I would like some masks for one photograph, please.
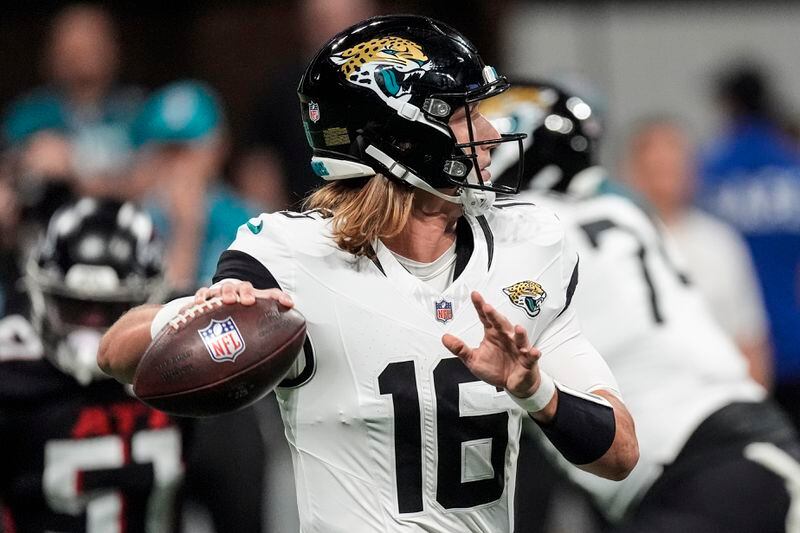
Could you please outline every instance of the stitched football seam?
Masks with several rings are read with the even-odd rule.
[[[187,325],[189,321],[208,312],[213,311],[215,307],[221,307],[223,304],[222,299],[220,296],[207,300],[199,304],[195,304],[178,315],[169,322],[170,327],[175,331],[179,331],[181,327]]]

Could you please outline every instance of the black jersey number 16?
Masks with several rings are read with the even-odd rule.
[[[470,416],[459,416],[459,384],[478,381],[458,358],[448,358],[440,360],[433,372],[433,381],[436,399],[437,457],[437,482],[436,501],[446,509],[473,507],[500,499],[504,489],[504,470],[506,450],[508,442],[508,412]],[[398,506],[399,513],[413,513],[423,511],[422,440],[420,402],[414,361],[391,362],[378,377],[380,394],[391,394],[394,410],[395,459]],[[490,438],[492,476],[465,482],[462,478],[462,443]]]

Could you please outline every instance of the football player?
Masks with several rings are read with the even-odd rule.
[[[626,402],[636,420],[642,458],[629,477],[620,483],[606,482],[562,463],[570,477],[587,490],[617,531],[659,533],[799,531],[796,496],[800,490],[800,445],[782,413],[765,398],[765,390],[750,377],[746,360],[719,328],[701,301],[701,295],[683,275],[657,222],[595,163],[595,150],[601,127],[589,103],[547,83],[518,83],[484,110],[501,132],[527,133],[522,163],[527,190],[514,199],[552,208],[563,221],[579,252],[581,260],[581,288],[574,303],[585,334],[605,357],[625,394]],[[500,146],[493,156],[493,170],[510,180],[519,169],[519,153]],[[521,491],[536,480],[520,475]]]
[[[182,435],[171,418],[138,402],[118,383],[104,375],[97,366],[96,357],[101,335],[123,312],[146,301],[163,297],[158,246],[150,217],[130,203],[82,199],[57,211],[27,264],[25,281],[31,302],[31,316],[11,315],[0,320],[0,495],[9,532],[98,532],[171,531],[174,524],[173,510],[176,491],[183,476]]]
[[[289,308],[296,303],[307,319],[308,339],[297,366],[277,390],[294,462],[301,529],[305,532],[402,531],[500,532],[513,530],[512,506],[521,419],[530,413],[562,455],[588,472],[614,479],[625,478],[639,456],[633,425],[606,364],[582,335],[570,303],[577,280],[577,260],[554,214],[534,206],[492,205],[497,191],[514,192],[515,186],[499,187],[489,181],[490,148],[499,144],[520,147],[521,134],[501,137],[481,114],[477,104],[506,90],[509,83],[481,60],[472,44],[456,30],[426,17],[388,16],[365,20],[331,39],[311,62],[299,85],[302,118],[313,152],[312,169],[329,183],[307,198],[308,212],[262,215],[243,225],[233,245],[220,257],[214,286],[196,292],[196,304],[220,295],[225,303],[253,304],[256,297],[275,299]],[[129,380],[152,335],[187,302],[178,299],[160,310],[143,306],[127,314],[105,335],[98,361],[120,380]]]

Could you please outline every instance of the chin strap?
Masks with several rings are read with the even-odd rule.
[[[478,216],[485,214],[491,208],[496,196],[494,192],[463,187],[459,189],[458,195],[448,195],[433,187],[410,171],[387,154],[373,145],[369,145],[365,150],[366,154],[371,156],[388,169],[389,173],[394,177],[411,185],[426,191],[449,202],[462,205],[464,212],[469,215]],[[473,169],[467,179],[469,183],[479,183]]]

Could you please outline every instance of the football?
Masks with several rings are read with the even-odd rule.
[[[257,299],[254,305],[226,304],[218,297],[186,309],[167,324],[155,337],[139,363],[133,380],[133,389],[136,396],[150,406],[173,415],[196,417],[224,414],[244,407],[256,401],[275,388],[289,371],[304,343],[306,329],[305,320],[299,312],[284,307],[273,300]]]

